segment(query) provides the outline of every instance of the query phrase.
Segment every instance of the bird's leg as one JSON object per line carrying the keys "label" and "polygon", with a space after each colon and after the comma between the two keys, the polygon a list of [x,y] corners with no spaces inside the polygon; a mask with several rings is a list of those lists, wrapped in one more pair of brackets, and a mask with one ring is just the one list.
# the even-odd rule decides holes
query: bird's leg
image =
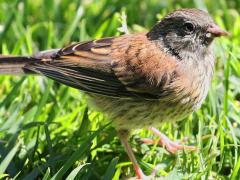
{"label": "bird's leg", "polygon": [[138,163],[133,152],[131,147],[128,142],[129,131],[125,130],[120,130],[118,131],[120,140],[125,149],[125,150],[127,153],[131,162],[132,162],[134,168],[137,176],[137,179],[141,180],[146,178],[145,177],[145,176],[140,167],[138,164]]}
{"label": "bird's leg", "polygon": [[[129,131],[125,130],[119,130],[118,132],[120,140],[126,151],[128,155],[130,160],[132,163],[136,173],[137,177],[138,180],[144,180],[154,178],[159,168],[158,164],[157,166],[156,166],[151,174],[151,176],[145,176],[145,175],[142,171],[136,159],[131,147],[128,142]],[[181,141],[179,141],[175,142],[170,140],[167,136],[163,134],[155,128],[151,127],[150,126],[150,131],[151,129],[154,133],[156,135],[160,137],[159,144],[166,147],[166,148],[169,152],[174,153],[179,150],[184,150],[182,149],[191,150],[196,150],[196,148],[192,146],[186,146],[181,144]],[[155,143],[154,140],[150,139],[144,139],[143,141],[148,144],[153,144]]]}
{"label": "bird's leg", "polygon": [[[189,150],[193,151],[197,149],[196,147],[192,146],[187,146],[182,144],[182,141],[177,141],[175,142],[171,140],[165,135],[155,128],[153,127],[148,128],[157,136],[161,138],[160,139],[157,143],[162,146],[164,147],[170,152],[174,154],[175,153],[179,150]],[[151,139],[146,138],[142,140],[144,143],[149,144],[155,144],[155,141]]]}

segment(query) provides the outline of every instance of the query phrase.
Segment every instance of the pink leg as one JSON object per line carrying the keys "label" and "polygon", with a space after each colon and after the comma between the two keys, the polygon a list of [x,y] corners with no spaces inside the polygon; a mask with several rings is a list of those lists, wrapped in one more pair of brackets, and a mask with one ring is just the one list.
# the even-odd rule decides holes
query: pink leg
{"label": "pink leg", "polygon": [[[146,176],[142,171],[136,159],[131,147],[130,146],[128,142],[129,131],[125,130],[119,130],[118,132],[120,140],[124,147],[128,155],[130,160],[132,163],[137,176],[137,180],[143,180],[152,179],[156,174],[159,168],[158,164],[157,166],[156,166],[151,174],[151,176]],[[185,146],[181,144],[181,141],[179,141],[175,142],[170,140],[167,136],[163,134],[155,128],[151,127],[149,128],[153,131],[155,135],[159,136],[161,139],[157,143],[165,147],[166,147],[167,150],[172,153],[176,153],[179,150],[184,150],[182,149],[191,150],[196,150],[196,148],[192,146]],[[143,141],[148,144],[155,144],[154,140],[150,139],[144,139]]]}
{"label": "pink leg", "polygon": [[129,132],[126,130],[120,130],[119,133],[119,137],[128,155],[130,160],[132,163],[136,173],[137,177],[138,180],[142,180],[146,179],[146,177],[139,166],[134,154],[131,147],[130,146],[128,142],[128,140]]}
{"label": "pink leg", "polygon": [[[160,132],[160,131],[153,127],[148,128],[155,134],[155,135],[160,137],[160,139],[158,143],[159,144],[164,147],[166,147],[166,149],[170,152],[174,154],[175,153],[179,150],[189,150],[193,151],[197,150],[197,148],[193,146],[187,146],[183,145],[181,141],[177,141],[175,142],[171,140],[165,135]],[[146,139],[148,138],[144,139],[143,138],[143,142],[147,144],[155,144],[155,141],[151,139]]]}

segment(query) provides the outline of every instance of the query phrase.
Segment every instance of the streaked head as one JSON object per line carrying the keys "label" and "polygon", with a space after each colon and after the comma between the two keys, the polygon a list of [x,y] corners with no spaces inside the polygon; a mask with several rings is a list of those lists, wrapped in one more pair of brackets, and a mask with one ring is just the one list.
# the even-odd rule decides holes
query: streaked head
{"label": "streaked head", "polygon": [[225,36],[229,34],[220,28],[213,20],[210,15],[206,12],[202,10],[196,9],[181,9],[175,11],[171,13],[165,17],[157,24],[153,27],[147,35],[151,40],[162,40],[165,47],[170,49],[176,53],[182,50],[190,51],[194,52],[203,50],[203,51],[207,49],[214,39],[216,37]]}

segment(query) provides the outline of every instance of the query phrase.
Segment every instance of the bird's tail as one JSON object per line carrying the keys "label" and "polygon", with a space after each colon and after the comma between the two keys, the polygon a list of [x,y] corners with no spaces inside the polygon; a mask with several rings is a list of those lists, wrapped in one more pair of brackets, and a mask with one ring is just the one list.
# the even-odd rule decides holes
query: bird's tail
{"label": "bird's tail", "polygon": [[40,61],[36,58],[24,56],[8,56],[0,55],[0,74],[20,74],[31,73],[30,71],[24,68],[25,67],[29,64],[38,61]]}
{"label": "bird's tail", "polygon": [[42,61],[44,61],[51,60],[53,56],[57,56],[56,55],[60,49],[49,49],[51,50],[41,51],[37,53],[32,56],[9,56],[1,55],[0,53],[0,74],[10,74],[8,75],[15,74],[34,74],[37,72],[31,71],[31,64],[38,63]]}

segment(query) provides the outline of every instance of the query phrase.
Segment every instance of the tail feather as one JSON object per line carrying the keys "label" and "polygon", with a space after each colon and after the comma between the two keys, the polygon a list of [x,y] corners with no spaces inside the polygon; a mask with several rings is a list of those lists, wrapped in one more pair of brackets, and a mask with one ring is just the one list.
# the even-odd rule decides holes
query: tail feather
{"label": "tail feather", "polygon": [[31,57],[23,56],[6,56],[0,55],[0,74],[23,74],[29,72],[28,70],[24,69],[24,67],[30,63],[32,63],[40,60]]}
{"label": "tail feather", "polygon": [[35,74],[36,72],[31,71],[31,69],[29,68],[31,64],[35,62],[51,60],[52,57],[56,55],[59,50],[60,49],[50,49],[50,50],[38,52],[39,53],[32,55],[34,56],[10,56],[0,55],[0,74],[20,74],[31,73]]}

